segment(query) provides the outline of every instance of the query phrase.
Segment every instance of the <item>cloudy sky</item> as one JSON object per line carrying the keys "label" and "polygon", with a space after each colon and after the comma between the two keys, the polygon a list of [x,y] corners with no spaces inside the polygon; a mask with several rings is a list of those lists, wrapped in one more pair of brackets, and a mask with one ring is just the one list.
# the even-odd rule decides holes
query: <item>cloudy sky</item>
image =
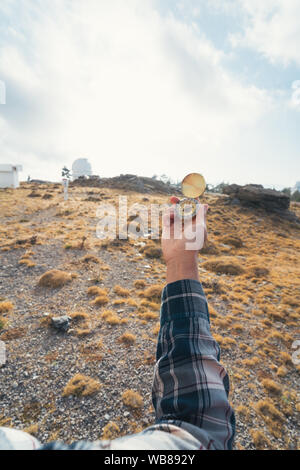
{"label": "cloudy sky", "polygon": [[300,0],[0,0],[0,123],[0,163],[18,163],[24,166],[23,179],[28,177],[59,180],[62,166],[71,166],[75,158],[85,157],[90,160],[95,174],[110,176],[126,173],[145,175],[166,174],[178,181],[191,171],[203,173],[209,183],[215,184],[223,181],[239,183],[259,183],[272,187],[293,186],[300,176]]}

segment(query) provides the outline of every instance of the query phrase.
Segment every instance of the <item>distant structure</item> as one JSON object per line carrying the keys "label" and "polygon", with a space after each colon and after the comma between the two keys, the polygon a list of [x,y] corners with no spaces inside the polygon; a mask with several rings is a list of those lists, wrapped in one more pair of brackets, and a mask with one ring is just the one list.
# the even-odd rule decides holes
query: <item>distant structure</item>
{"label": "distant structure", "polygon": [[19,174],[23,169],[21,165],[1,164],[0,167],[0,188],[18,188],[19,186]]}
{"label": "distant structure", "polygon": [[91,165],[87,159],[78,159],[73,163],[72,168],[72,173],[73,181],[81,177],[87,177],[92,176],[92,169]]}
{"label": "distant structure", "polygon": [[291,192],[291,194],[293,194],[297,191],[300,192],[300,181],[298,181],[292,189]]}

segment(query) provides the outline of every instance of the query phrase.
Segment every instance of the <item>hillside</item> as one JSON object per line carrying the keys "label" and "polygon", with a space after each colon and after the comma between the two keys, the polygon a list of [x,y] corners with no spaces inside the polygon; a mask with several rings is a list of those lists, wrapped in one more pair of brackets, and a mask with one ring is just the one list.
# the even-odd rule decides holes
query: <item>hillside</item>
{"label": "hillside", "polygon": [[[102,242],[96,238],[96,210],[100,202],[114,203],[119,197],[118,189],[78,187],[70,187],[70,199],[65,203],[60,185],[40,185],[23,184],[19,190],[0,190],[0,340],[5,342],[8,356],[6,365],[0,371],[0,425],[26,429],[44,443],[57,439],[69,442],[82,439],[95,440],[137,432],[155,422],[151,401],[151,388],[159,321],[159,302],[161,290],[165,282],[165,268],[160,256],[160,244],[149,239]],[[225,196],[207,194],[204,199],[210,206],[208,221],[209,242],[199,257],[201,279],[208,299],[213,334],[221,346],[221,361],[228,370],[231,381],[231,401],[235,409],[237,422],[236,448],[298,449],[300,400],[298,395],[300,366],[292,362],[292,343],[299,338],[300,299],[299,224],[266,212],[228,204]],[[151,203],[169,203],[169,195],[144,194],[122,190],[122,195],[128,195],[128,205],[138,202],[150,207]],[[51,317],[71,316],[70,329],[62,333],[51,326]],[[293,203],[291,209],[300,217],[300,204]],[[41,277],[50,270],[58,270],[52,277]]]}

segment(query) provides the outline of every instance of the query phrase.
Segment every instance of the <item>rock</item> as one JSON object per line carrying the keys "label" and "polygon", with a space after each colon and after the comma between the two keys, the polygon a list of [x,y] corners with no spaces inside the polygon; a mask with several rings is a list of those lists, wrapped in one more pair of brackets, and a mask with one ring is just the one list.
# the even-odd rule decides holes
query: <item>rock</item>
{"label": "rock", "polygon": [[53,327],[58,330],[65,331],[65,332],[69,329],[70,323],[71,318],[68,316],[63,316],[61,317],[54,317],[51,319]]}
{"label": "rock", "polygon": [[168,183],[165,183],[162,181],[147,177],[142,177],[135,175],[120,175],[120,176],[111,178],[87,179],[83,178],[83,179],[80,178],[71,183],[71,186],[98,187],[106,187],[111,188],[128,190],[137,192],[142,193],[152,193],[171,194],[175,194],[179,193],[178,187]]}
{"label": "rock", "polygon": [[236,205],[238,200],[242,205],[253,207],[260,207],[270,211],[288,211],[290,204],[290,198],[287,194],[271,189],[267,189],[260,185],[248,184],[250,185],[241,186],[235,184],[224,187],[223,192],[231,198],[233,203]]}
{"label": "rock", "polygon": [[7,360],[6,353],[6,346],[4,342],[2,341],[0,341],[0,367],[1,369],[4,365],[5,366]]}

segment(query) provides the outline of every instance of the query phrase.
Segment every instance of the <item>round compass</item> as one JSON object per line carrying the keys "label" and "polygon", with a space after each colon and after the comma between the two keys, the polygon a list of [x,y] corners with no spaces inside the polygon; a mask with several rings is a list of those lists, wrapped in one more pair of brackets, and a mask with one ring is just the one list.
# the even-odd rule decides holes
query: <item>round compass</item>
{"label": "round compass", "polygon": [[195,217],[199,209],[200,205],[198,198],[204,194],[206,188],[206,184],[205,180],[203,176],[197,173],[191,173],[185,177],[182,183],[182,192],[185,198],[176,204],[176,210],[178,215],[182,218],[186,219]]}
{"label": "round compass", "polygon": [[191,198],[185,198],[177,203],[176,208],[177,213],[181,218],[186,219],[195,217],[200,207],[200,204],[198,200]]}

